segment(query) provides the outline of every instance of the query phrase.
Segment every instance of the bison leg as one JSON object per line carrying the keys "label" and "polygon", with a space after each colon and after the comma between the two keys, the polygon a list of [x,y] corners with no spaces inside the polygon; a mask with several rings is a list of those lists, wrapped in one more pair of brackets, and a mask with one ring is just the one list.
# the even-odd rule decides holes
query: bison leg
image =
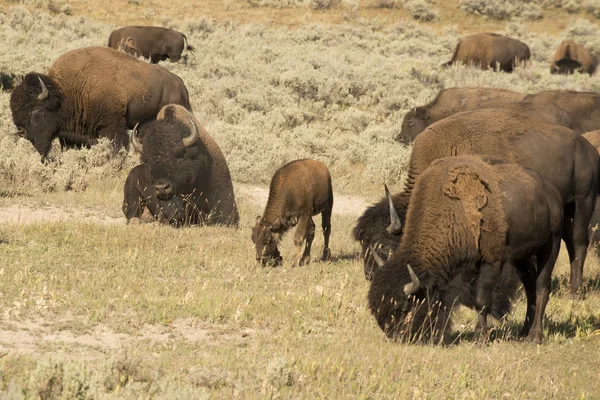
{"label": "bison leg", "polygon": [[523,261],[516,262],[517,271],[524,288],[526,294],[527,304],[526,314],[524,323],[519,335],[521,337],[527,336],[529,332],[535,316],[536,306],[536,274],[531,263],[530,259]]}
{"label": "bison leg", "polygon": [[[139,222],[138,218],[147,217],[147,211],[154,216],[158,214],[158,202],[154,195],[153,190],[149,189],[147,183],[146,166],[142,164],[135,167],[131,170],[126,180],[124,187],[124,197],[122,207],[123,212],[129,224],[134,217]],[[144,218],[144,222],[148,218]]]}
{"label": "bison leg", "polygon": [[587,249],[589,244],[588,229],[589,224],[594,208],[596,196],[592,195],[585,198],[577,200],[574,206],[573,218],[571,223],[569,216],[565,213],[565,225],[563,237],[570,237],[571,241],[571,245],[565,240],[569,254],[571,265],[571,293],[576,294],[581,288],[583,281],[582,279],[583,269],[587,253]]}
{"label": "bison leg", "polygon": [[332,198],[329,206],[321,213],[322,219],[322,225],[324,240],[324,245],[322,257],[322,261],[328,260],[331,256],[331,252],[329,248],[329,242],[331,231],[331,218],[333,202]]}

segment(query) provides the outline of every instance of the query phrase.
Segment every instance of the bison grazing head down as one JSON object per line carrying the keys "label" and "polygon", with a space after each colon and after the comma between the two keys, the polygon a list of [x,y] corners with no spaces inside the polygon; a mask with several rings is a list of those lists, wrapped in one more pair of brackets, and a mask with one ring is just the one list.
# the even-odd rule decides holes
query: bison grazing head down
{"label": "bison grazing head down", "polygon": [[195,184],[199,174],[208,167],[207,151],[199,137],[197,127],[190,118],[192,130],[182,122],[176,119],[164,119],[150,122],[141,126],[138,133],[137,124],[132,135],[132,144],[137,151],[141,153],[142,162],[147,166],[150,180],[149,184],[153,189],[161,208],[159,220],[177,225],[198,221],[188,221],[189,216],[197,214],[191,212],[194,208],[203,206],[196,201],[202,194],[196,193]]}
{"label": "bison grazing head down", "polygon": [[10,100],[10,105],[13,117],[13,121],[18,130],[18,135],[29,140],[42,156],[46,156],[50,149],[53,138],[57,135],[60,128],[60,107],[63,97],[62,93],[53,80],[45,75],[34,73],[29,73],[24,78],[21,84],[14,88]]}
{"label": "bison grazing head down", "polygon": [[402,143],[407,144],[415,140],[416,136],[425,130],[430,125],[429,118],[429,111],[424,107],[417,107],[406,114],[403,120],[401,128],[401,135],[396,139]]}
{"label": "bison grazing head down", "polygon": [[268,226],[262,223],[262,217],[258,216],[256,219],[256,223],[252,230],[252,240],[256,247],[256,260],[264,265],[268,264],[277,265],[282,263],[283,259],[277,247],[282,233],[285,229],[280,223],[277,223],[272,226]]}

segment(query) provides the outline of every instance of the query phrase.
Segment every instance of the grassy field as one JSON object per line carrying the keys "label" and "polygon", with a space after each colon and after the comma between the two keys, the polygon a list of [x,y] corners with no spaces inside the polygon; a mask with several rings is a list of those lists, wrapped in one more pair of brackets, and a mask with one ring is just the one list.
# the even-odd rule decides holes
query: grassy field
{"label": "grassy field", "polygon": [[[351,230],[364,205],[380,197],[383,182],[400,189],[411,149],[394,142],[405,112],[432,99],[442,86],[490,86],[530,93],[546,89],[600,90],[600,78],[583,75],[550,76],[548,58],[562,38],[571,37],[600,52],[599,22],[585,8],[568,13],[566,8],[540,8],[543,19],[502,21],[476,16],[458,8],[460,2],[426,2],[439,18],[427,23],[413,21],[409,10],[399,1],[384,9],[381,1],[341,1],[329,9],[314,9],[313,2],[206,0],[196,7],[187,1],[69,1],[71,15],[49,13],[47,1],[0,1],[0,73],[20,75],[33,70],[43,72],[64,52],[84,46],[104,45],[110,31],[120,24],[154,23],[182,30],[198,51],[179,64],[160,64],[181,76],[188,88],[195,114],[222,147],[231,169],[242,218],[241,229],[196,227],[177,229],[159,225],[127,226],[121,212],[122,186],[128,170],[139,162],[137,154],[123,152],[111,159],[107,142],[85,151],[53,151],[50,165],[42,165],[31,144],[14,136],[8,93],[0,91],[0,398],[353,398],[432,398],[591,399],[600,397],[600,260],[590,256],[585,266],[585,299],[572,299],[568,293],[568,264],[565,250],[560,253],[545,321],[546,341],[538,347],[514,338],[524,318],[524,299],[520,296],[508,318],[497,322],[491,343],[478,343],[472,338],[477,316],[472,310],[455,310],[452,346],[408,345],[387,341],[366,306],[367,283]],[[323,238],[318,228],[310,266],[291,268],[294,247],[290,236],[283,241],[283,268],[263,268],[255,262],[249,228],[264,206],[264,198],[251,195],[265,188],[275,170],[284,163],[303,156],[323,160],[332,172],[336,196],[331,243],[333,259],[325,264],[317,261]],[[441,70],[462,34],[492,29],[522,39],[533,49],[532,65],[509,75],[458,67]]]}

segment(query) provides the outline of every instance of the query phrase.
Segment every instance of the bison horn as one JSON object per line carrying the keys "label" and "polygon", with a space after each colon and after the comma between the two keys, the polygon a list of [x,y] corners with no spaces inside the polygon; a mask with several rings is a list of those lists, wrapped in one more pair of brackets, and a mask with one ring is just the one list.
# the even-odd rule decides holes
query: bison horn
{"label": "bison horn", "polygon": [[189,147],[193,145],[197,140],[199,136],[197,127],[193,120],[189,117],[188,119],[193,127],[192,132],[188,137],[184,138],[183,139],[183,143],[185,147]]}
{"label": "bison horn", "polygon": [[369,248],[374,259],[378,265],[379,267],[383,267],[384,263],[385,263],[384,261],[373,247],[372,245],[369,245]]}
{"label": "bison horn", "polygon": [[48,98],[49,97],[49,93],[47,88],[46,86],[40,77],[38,77],[41,87],[42,92],[38,95],[37,100],[42,101]]}
{"label": "bison horn", "polygon": [[137,135],[137,131],[139,124],[140,123],[136,123],[133,130],[131,137],[131,142],[134,148],[137,152],[142,153],[143,147],[143,146]]}
{"label": "bison horn", "polygon": [[419,291],[420,287],[420,281],[419,279],[409,264],[407,264],[407,268],[410,276],[411,278],[411,283],[406,284],[404,287],[404,292],[407,296],[416,294]]}
{"label": "bison horn", "polygon": [[392,197],[388,188],[387,185],[384,184],[386,194],[388,198],[390,210],[390,220],[391,222],[387,229],[390,234],[397,235],[401,232],[402,226],[400,219],[394,206]]}

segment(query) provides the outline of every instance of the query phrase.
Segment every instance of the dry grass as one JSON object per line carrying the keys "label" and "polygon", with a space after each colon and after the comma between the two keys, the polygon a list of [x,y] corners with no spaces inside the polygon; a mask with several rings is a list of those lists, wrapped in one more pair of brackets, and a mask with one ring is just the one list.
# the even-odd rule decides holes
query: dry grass
{"label": "dry grass", "polygon": [[[332,237],[333,261],[296,269],[289,266],[294,251],[291,237],[285,238],[282,251],[286,263],[282,269],[263,269],[255,263],[249,228],[263,207],[239,195],[243,229],[199,228],[174,229],[157,225],[125,226],[120,209],[122,185],[129,168],[138,162],[138,155],[122,153],[111,160],[107,143],[82,151],[53,152],[53,162],[44,167],[30,144],[14,136],[7,93],[0,93],[0,208],[55,209],[78,216],[75,221],[0,223],[0,397],[21,398],[345,398],[593,398],[600,393],[598,366],[600,291],[600,262],[593,258],[586,263],[587,298],[575,301],[568,296],[568,268],[564,250],[555,274],[553,292],[546,315],[546,341],[541,347],[523,343],[514,338],[524,316],[523,298],[516,302],[514,312],[498,324],[491,344],[474,343],[475,312],[457,309],[454,330],[456,345],[445,348],[387,342],[366,307],[367,282],[350,231],[357,216],[334,215]],[[58,55],[78,47],[103,44],[116,23],[155,23],[183,30],[198,51],[181,64],[161,64],[182,77],[188,87],[195,113],[225,151],[237,188],[242,184],[265,186],[276,169],[289,160],[306,156],[322,159],[331,169],[336,193],[349,192],[373,199],[379,196],[384,181],[400,188],[410,150],[393,142],[405,112],[432,99],[440,86],[489,86],[529,92],[555,88],[600,91],[598,77],[549,75],[548,58],[563,37],[572,37],[593,49],[600,50],[599,28],[581,11],[568,17],[562,9],[543,9],[542,21],[501,23],[471,16],[458,9],[458,2],[431,2],[441,18],[437,22],[415,23],[403,7],[380,8],[374,2],[339,1],[329,9],[314,10],[302,1],[277,9],[277,1],[207,1],[199,8],[181,0],[166,2],[69,1],[73,15],[39,13],[48,3],[33,1],[0,3],[1,72],[20,75],[32,70],[45,72]],[[441,71],[439,65],[450,58],[461,32],[491,28],[528,42],[533,52],[533,65],[509,75],[456,67]],[[323,237],[317,233],[312,257],[320,252]]]}

